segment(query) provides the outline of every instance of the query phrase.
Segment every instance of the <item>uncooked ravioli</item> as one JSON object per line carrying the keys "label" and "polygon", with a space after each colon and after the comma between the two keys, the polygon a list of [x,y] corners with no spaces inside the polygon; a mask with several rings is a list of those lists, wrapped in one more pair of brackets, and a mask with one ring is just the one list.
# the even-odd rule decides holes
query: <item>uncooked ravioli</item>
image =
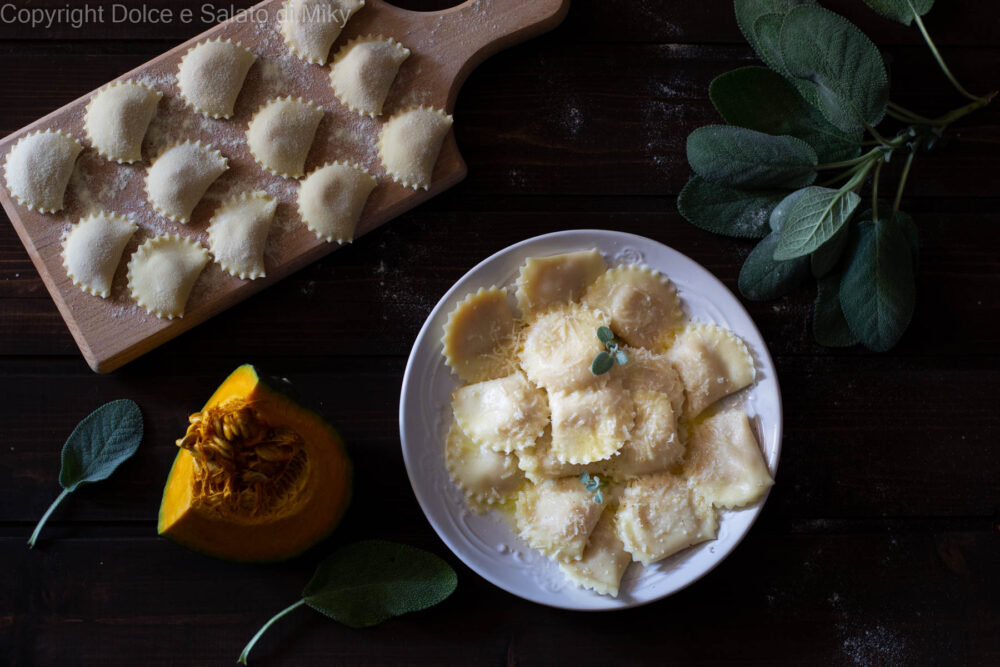
{"label": "uncooked ravioli", "polygon": [[425,107],[417,107],[399,113],[391,117],[382,128],[378,146],[382,163],[386,171],[394,181],[406,187],[427,190],[430,186],[434,167],[436,163],[445,137],[452,126],[453,118],[441,110]]}
{"label": "uncooked ravioli", "polygon": [[242,279],[254,279],[265,276],[264,255],[265,247],[278,202],[264,191],[244,192],[221,204],[213,216],[207,230],[210,251],[215,259],[226,272]]}
{"label": "uncooked ravioli", "polygon": [[286,0],[281,9],[280,30],[290,51],[299,58],[313,64],[325,64],[332,46],[351,16],[364,6],[364,0]]}
{"label": "uncooked ravioli", "polygon": [[143,83],[132,80],[114,83],[98,91],[87,105],[85,124],[85,130],[90,141],[99,154],[108,159],[121,163],[132,163],[142,160],[141,145],[150,123],[156,112],[162,93]]}
{"label": "uncooked ravioli", "polygon": [[169,319],[183,316],[188,299],[199,276],[211,258],[207,250],[197,243],[175,234],[155,237],[146,241],[133,253],[128,266],[128,284],[132,298],[147,311],[159,317]]}
{"label": "uncooked ravioli", "polygon": [[183,223],[188,222],[193,211],[211,184],[228,169],[228,161],[219,151],[199,141],[188,141],[168,149],[155,159],[148,169],[145,182],[148,199],[155,210],[171,220]]}
{"label": "uncooked ravioli", "polygon": [[410,56],[410,50],[395,40],[378,35],[368,35],[353,40],[342,48],[331,65],[330,81],[335,94],[344,105],[356,112],[374,117],[381,115],[384,102],[401,65]]}
{"label": "uncooked ravioli", "polygon": [[126,246],[138,227],[134,222],[119,215],[102,211],[86,217],[73,226],[63,240],[63,264],[72,282],[86,292],[104,298],[110,295],[112,280]]}
{"label": "uncooked ravioli", "polygon": [[36,210],[41,213],[53,213],[63,209],[65,192],[73,171],[76,160],[83,148],[82,144],[72,135],[60,130],[47,130],[31,133],[18,140],[8,154],[4,166],[6,184],[13,198],[30,210]]}
{"label": "uncooked ravioli", "polygon": [[275,175],[297,178],[304,174],[305,163],[324,112],[319,106],[302,98],[280,97],[268,101],[255,113],[248,126],[246,135],[248,147],[258,163]]}
{"label": "uncooked ravioli", "polygon": [[256,55],[248,49],[227,39],[215,39],[199,43],[187,51],[180,63],[177,75],[178,87],[186,103],[200,113],[211,118],[230,118],[234,112],[234,106],[245,81],[246,75],[256,59]]}
{"label": "uncooked ravioli", "polygon": [[329,242],[346,243],[352,241],[366,203],[370,194],[377,184],[376,178],[357,165],[341,162],[327,164],[315,170],[301,181],[298,197],[298,209],[304,223],[316,236]]}

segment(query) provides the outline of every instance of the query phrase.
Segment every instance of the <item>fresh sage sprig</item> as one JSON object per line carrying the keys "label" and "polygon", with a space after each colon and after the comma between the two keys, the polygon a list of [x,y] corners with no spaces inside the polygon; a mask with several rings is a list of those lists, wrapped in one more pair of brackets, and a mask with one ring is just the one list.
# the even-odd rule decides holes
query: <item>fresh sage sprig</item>
{"label": "fresh sage sprig", "polygon": [[628,358],[626,354],[619,346],[611,329],[605,326],[602,326],[597,329],[597,338],[605,345],[606,349],[598,353],[592,362],[591,371],[594,375],[601,375],[611,370],[614,366],[616,362],[620,365],[624,365],[628,362]]}
{"label": "fresh sage sprig", "polygon": [[374,540],[352,544],[334,553],[321,563],[303,591],[301,599],[275,615],[261,627],[244,648],[238,659],[239,663],[246,665],[250,651],[263,634],[276,622],[300,606],[306,605],[347,626],[357,628],[374,626],[391,617],[432,607],[447,598],[457,587],[457,575],[446,562],[432,554],[417,548],[386,541]]}
{"label": "fresh sage sprig", "polygon": [[580,480],[583,484],[586,490],[592,493],[594,501],[599,504],[603,504],[604,500],[602,491],[608,484],[607,480],[602,480],[599,476],[595,475],[592,476],[588,473],[581,473]]}
{"label": "fresh sage sprig", "polygon": [[104,404],[81,421],[71,433],[62,450],[62,465],[59,478],[63,491],[43,515],[28,541],[29,548],[33,548],[43,527],[57,506],[72,492],[82,485],[108,478],[118,466],[137,451],[143,436],[143,418],[137,403],[127,399],[121,399]]}
{"label": "fresh sage sprig", "polygon": [[[899,207],[916,157],[932,149],[952,123],[993,101],[996,92],[980,97],[969,92],[954,78],[921,19],[933,7],[933,0],[863,0],[884,17],[917,27],[945,77],[969,103],[934,119],[921,115],[890,101],[887,71],[879,49],[851,22],[809,0],[733,0],[738,25],[749,43],[767,67],[745,67],[718,76],[710,85],[710,99],[726,124],[697,128],[688,138],[686,155],[695,174],[678,197],[678,210],[694,225],[717,234],[761,240],[747,258],[739,275],[739,291],[750,300],[769,300],[787,295],[811,278],[817,282],[812,331],[821,345],[846,346],[861,343],[872,350],[886,351],[896,344],[910,323],[916,304],[915,281],[919,246],[917,227]],[[903,161],[896,189],[885,202],[880,184],[883,167],[894,159]],[[893,123],[892,132],[877,129],[886,117]]]}

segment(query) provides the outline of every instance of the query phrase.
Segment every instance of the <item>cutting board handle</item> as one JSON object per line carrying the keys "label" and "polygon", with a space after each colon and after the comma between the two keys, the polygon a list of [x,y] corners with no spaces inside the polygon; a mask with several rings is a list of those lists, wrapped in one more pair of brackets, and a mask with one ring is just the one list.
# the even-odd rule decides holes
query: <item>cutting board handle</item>
{"label": "cutting board handle", "polygon": [[457,6],[435,12],[410,12],[409,20],[423,22],[438,43],[444,56],[439,62],[442,79],[449,82],[446,106],[451,111],[461,86],[470,72],[489,56],[555,28],[568,14],[570,0],[468,0]]}

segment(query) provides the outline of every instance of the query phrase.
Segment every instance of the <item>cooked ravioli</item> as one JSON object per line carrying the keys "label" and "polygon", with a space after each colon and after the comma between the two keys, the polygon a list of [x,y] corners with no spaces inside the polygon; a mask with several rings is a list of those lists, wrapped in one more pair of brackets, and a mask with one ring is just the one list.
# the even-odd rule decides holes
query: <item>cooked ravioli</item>
{"label": "cooked ravioli", "polygon": [[375,178],[359,166],[340,162],[328,164],[312,172],[301,182],[298,197],[298,208],[304,224],[320,238],[329,242],[348,243],[354,239],[355,231],[370,193],[377,185]]}
{"label": "cooked ravioli", "polygon": [[605,348],[596,335],[597,328],[608,325],[608,319],[601,312],[578,305],[571,305],[549,311],[536,318],[525,330],[519,356],[521,365],[528,377],[536,384],[550,391],[572,391],[581,388],[603,384],[610,374],[596,377],[590,370],[594,357]]}
{"label": "cooked ravioli", "polygon": [[132,163],[142,160],[141,145],[150,123],[155,115],[162,93],[147,85],[133,80],[114,83],[98,91],[87,105],[84,127],[88,138],[99,154],[108,159],[120,163]]}
{"label": "cooked ravioli", "polygon": [[772,479],[755,436],[745,412],[737,409],[717,413],[692,427],[685,466],[697,494],[717,507],[728,508],[742,507],[758,501],[773,483]]}
{"label": "cooked ravioli", "polygon": [[577,464],[560,461],[552,450],[552,442],[551,427],[547,427],[534,445],[518,451],[518,465],[528,479],[537,484],[548,478],[555,478],[572,476],[578,477],[584,473],[605,475],[609,468],[609,460],[593,463]]}
{"label": "cooked ravioli", "polygon": [[352,15],[364,6],[364,0],[287,0],[282,7],[280,29],[285,41],[291,52],[299,58],[313,64],[325,64],[332,46]]}
{"label": "cooked ravioli", "polygon": [[686,398],[684,416],[691,420],[716,401],[751,384],[756,377],[752,358],[744,342],[728,330],[713,324],[692,324],[679,334],[667,355],[678,372],[684,384]]}
{"label": "cooked ravioli", "polygon": [[669,395],[660,392],[640,390],[630,393],[635,413],[634,426],[630,431],[628,440],[611,462],[612,469],[616,477],[630,479],[646,474],[665,470],[680,460],[684,453],[684,447],[677,429],[677,420]]}
{"label": "cooked ravioli", "polygon": [[516,341],[516,323],[508,302],[506,290],[494,287],[487,289],[483,288],[465,297],[451,312],[445,325],[442,340],[442,351],[446,363],[459,377],[468,382],[479,382],[509,375],[516,367],[514,348]]}
{"label": "cooked ravioli", "polygon": [[684,397],[684,385],[666,354],[652,352],[643,348],[634,348],[626,346],[624,350],[628,358],[628,362],[620,371],[625,388],[632,392],[643,391],[650,391],[663,393],[669,396],[674,414],[679,418],[683,413]]}
{"label": "cooked ravioli", "polygon": [[356,112],[374,117],[381,115],[384,103],[401,65],[410,56],[410,50],[394,40],[380,35],[368,35],[353,40],[342,48],[331,65],[330,81],[335,94],[344,105]]}
{"label": "cooked ravioli", "polygon": [[549,394],[552,428],[552,452],[560,462],[586,464],[608,459],[618,452],[629,438],[635,414],[629,393],[623,389],[620,382],[611,382],[599,387],[583,389],[570,392],[553,392]]}
{"label": "cooked ravioli", "polygon": [[517,298],[518,306],[524,316],[529,316],[555,306],[578,300],[594,280],[604,273],[607,267],[603,257],[596,249],[548,256],[528,258],[522,266],[517,281]]}
{"label": "cooked ravioli", "polygon": [[519,371],[506,377],[464,386],[454,391],[452,398],[452,407],[455,418],[467,436],[478,445],[506,453],[532,446],[542,433],[549,420],[549,408],[545,393],[532,385]]}
{"label": "cooked ravioli", "polygon": [[132,298],[148,312],[162,318],[182,317],[192,290],[200,274],[211,259],[208,251],[199,244],[175,234],[155,237],[146,241],[133,253],[128,266],[128,284]]}
{"label": "cooked ravioli", "polygon": [[715,510],[705,501],[695,495],[681,478],[666,474],[656,474],[641,477],[629,483],[622,494],[616,517],[617,532],[627,551],[632,554],[633,559],[647,565],[676,553],[690,546],[715,538],[718,530],[718,520]]}
{"label": "cooked ravioli", "polygon": [[104,298],[110,296],[112,280],[126,246],[137,228],[136,224],[130,220],[118,215],[101,211],[79,221],[66,235],[63,241],[63,264],[72,282],[86,292]]}
{"label": "cooked ravioli", "polygon": [[434,166],[437,161],[444,139],[453,124],[453,117],[440,110],[424,107],[417,107],[399,113],[393,116],[383,125],[379,142],[379,152],[383,166],[392,179],[405,187],[416,189],[428,189],[431,183]]}
{"label": "cooked ravioli", "polygon": [[177,76],[178,88],[186,103],[200,113],[212,118],[230,118],[233,114],[236,101],[243,86],[247,74],[256,59],[256,55],[248,49],[227,39],[214,39],[197,44],[186,52],[179,65]]}
{"label": "cooked ravioli", "polygon": [[84,147],[73,136],[60,130],[46,130],[25,135],[15,144],[6,157],[4,168],[6,185],[14,199],[30,210],[36,210],[41,213],[55,213],[64,207],[64,195],[77,158]]}
{"label": "cooked ravioli", "polygon": [[187,223],[193,211],[211,184],[228,169],[228,161],[220,152],[203,143],[189,141],[169,148],[153,161],[147,172],[145,184],[148,198],[153,208],[166,217],[180,223]]}
{"label": "cooked ravioli", "polygon": [[569,579],[580,586],[606,595],[617,596],[619,592],[620,582],[632,559],[617,534],[613,516],[610,512],[604,512],[593,530],[580,560],[564,562],[560,562],[560,568]]}
{"label": "cooked ravioli", "polygon": [[588,290],[583,299],[586,304],[607,314],[611,321],[610,325],[615,334],[631,345],[656,350],[666,347],[674,331],[682,322],[684,316],[675,287],[665,276],[643,265],[634,264],[612,268],[598,278]]}
{"label": "cooked ravioli", "polygon": [[476,444],[468,438],[457,424],[453,423],[449,430],[445,444],[445,463],[452,479],[472,502],[471,506],[478,511],[482,509],[481,504],[489,505],[503,502],[514,496],[524,479],[523,472],[518,468],[516,455],[502,453]]}
{"label": "cooked ravioli", "polygon": [[254,279],[265,276],[264,250],[278,202],[264,191],[244,192],[222,204],[213,216],[207,230],[209,248],[216,261],[229,274],[244,279]]}
{"label": "cooked ravioli", "polygon": [[268,101],[251,119],[246,134],[248,147],[259,164],[275,175],[297,178],[304,174],[305,163],[324,111],[312,102],[300,98],[280,97]]}
{"label": "cooked ravioli", "polygon": [[578,560],[583,556],[588,540],[606,505],[596,502],[594,497],[577,478],[564,478],[556,480],[546,480],[539,484],[528,484],[518,495],[515,512],[516,525],[520,535],[528,545],[560,561]]}

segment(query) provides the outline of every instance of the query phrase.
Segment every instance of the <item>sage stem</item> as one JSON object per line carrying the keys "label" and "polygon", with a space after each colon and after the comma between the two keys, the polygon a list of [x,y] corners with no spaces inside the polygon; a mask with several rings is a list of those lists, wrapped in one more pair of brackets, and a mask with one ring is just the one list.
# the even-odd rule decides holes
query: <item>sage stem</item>
{"label": "sage stem", "polygon": [[61,503],[70,492],[68,489],[64,489],[61,494],[57,497],[44,514],[38,523],[27,543],[29,548],[33,548],[44,525],[57,506]]}
{"label": "sage stem", "polygon": [[872,201],[873,221],[878,219],[878,194],[880,174],[884,161],[880,159],[876,165],[873,177],[872,196]]}
{"label": "sage stem", "polygon": [[899,210],[902,196],[915,155],[915,152],[911,152],[908,156],[902,172],[892,211],[892,218],[894,219]]}
{"label": "sage stem", "polygon": [[238,659],[239,664],[247,665],[248,656],[253,647],[263,634],[277,621],[300,606],[305,605],[305,600],[301,599],[274,615],[271,619],[264,624],[245,646]]}
{"label": "sage stem", "polygon": [[907,0],[918,28],[939,66],[945,75],[959,93],[970,100],[977,101],[983,99],[978,96],[972,94],[965,89],[956,79],[946,64],[929,34],[920,16],[913,7],[913,5]]}

